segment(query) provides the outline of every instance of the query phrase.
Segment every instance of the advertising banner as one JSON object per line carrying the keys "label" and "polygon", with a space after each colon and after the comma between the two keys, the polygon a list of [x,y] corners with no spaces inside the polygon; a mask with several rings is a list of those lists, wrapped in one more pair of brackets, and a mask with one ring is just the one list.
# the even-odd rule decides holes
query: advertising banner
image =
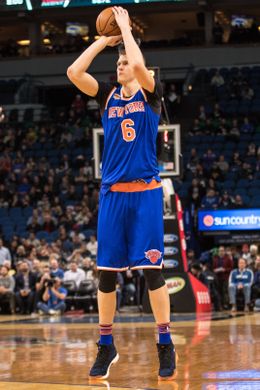
{"label": "advertising banner", "polygon": [[198,215],[198,225],[199,231],[209,232],[212,231],[224,231],[237,230],[241,231],[246,230],[260,230],[260,209],[232,209],[230,210],[199,210]]}

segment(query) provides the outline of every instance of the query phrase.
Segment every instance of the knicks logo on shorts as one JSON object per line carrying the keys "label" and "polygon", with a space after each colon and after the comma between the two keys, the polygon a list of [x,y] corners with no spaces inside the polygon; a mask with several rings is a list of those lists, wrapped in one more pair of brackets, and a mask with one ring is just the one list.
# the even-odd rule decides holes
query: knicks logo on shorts
{"label": "knicks logo on shorts", "polygon": [[145,256],[150,262],[154,264],[161,258],[162,254],[163,253],[156,249],[152,249],[145,252]]}

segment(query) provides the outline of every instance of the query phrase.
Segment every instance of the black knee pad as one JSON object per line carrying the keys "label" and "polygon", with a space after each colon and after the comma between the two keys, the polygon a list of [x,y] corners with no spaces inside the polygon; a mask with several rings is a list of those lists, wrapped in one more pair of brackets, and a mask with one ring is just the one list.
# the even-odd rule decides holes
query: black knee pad
{"label": "black knee pad", "polygon": [[144,271],[143,269],[144,276],[148,285],[148,289],[153,291],[154,290],[158,289],[163,286],[165,285],[165,281],[160,269],[145,269]]}
{"label": "black knee pad", "polygon": [[111,271],[107,271],[101,270],[99,276],[99,290],[104,293],[110,293],[116,290],[116,284],[117,272]]}

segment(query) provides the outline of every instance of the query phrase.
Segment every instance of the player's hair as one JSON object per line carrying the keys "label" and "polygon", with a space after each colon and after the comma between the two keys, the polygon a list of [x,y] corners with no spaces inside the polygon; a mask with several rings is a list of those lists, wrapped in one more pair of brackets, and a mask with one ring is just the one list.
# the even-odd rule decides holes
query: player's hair
{"label": "player's hair", "polygon": [[[119,57],[121,55],[126,55],[126,51],[125,48],[124,43],[120,43],[122,44],[119,44],[118,49],[118,53]],[[142,41],[138,38],[136,38],[135,41],[140,48],[141,42]],[[142,56],[145,64],[146,64],[146,61],[144,56],[142,52]]]}
{"label": "player's hair", "polygon": [[[118,51],[119,55],[125,55],[126,53],[126,52],[125,48],[124,43],[120,43],[118,47]],[[140,48],[141,42],[142,41],[138,38],[136,38],[135,41]]]}

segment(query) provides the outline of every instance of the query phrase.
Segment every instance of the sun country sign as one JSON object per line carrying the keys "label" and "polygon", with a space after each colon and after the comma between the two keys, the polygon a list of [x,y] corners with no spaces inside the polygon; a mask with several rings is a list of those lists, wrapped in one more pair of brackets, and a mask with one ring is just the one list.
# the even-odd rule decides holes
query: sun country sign
{"label": "sun country sign", "polygon": [[219,231],[242,230],[260,230],[260,209],[235,209],[233,210],[200,210],[198,214],[198,226],[200,231]]}

